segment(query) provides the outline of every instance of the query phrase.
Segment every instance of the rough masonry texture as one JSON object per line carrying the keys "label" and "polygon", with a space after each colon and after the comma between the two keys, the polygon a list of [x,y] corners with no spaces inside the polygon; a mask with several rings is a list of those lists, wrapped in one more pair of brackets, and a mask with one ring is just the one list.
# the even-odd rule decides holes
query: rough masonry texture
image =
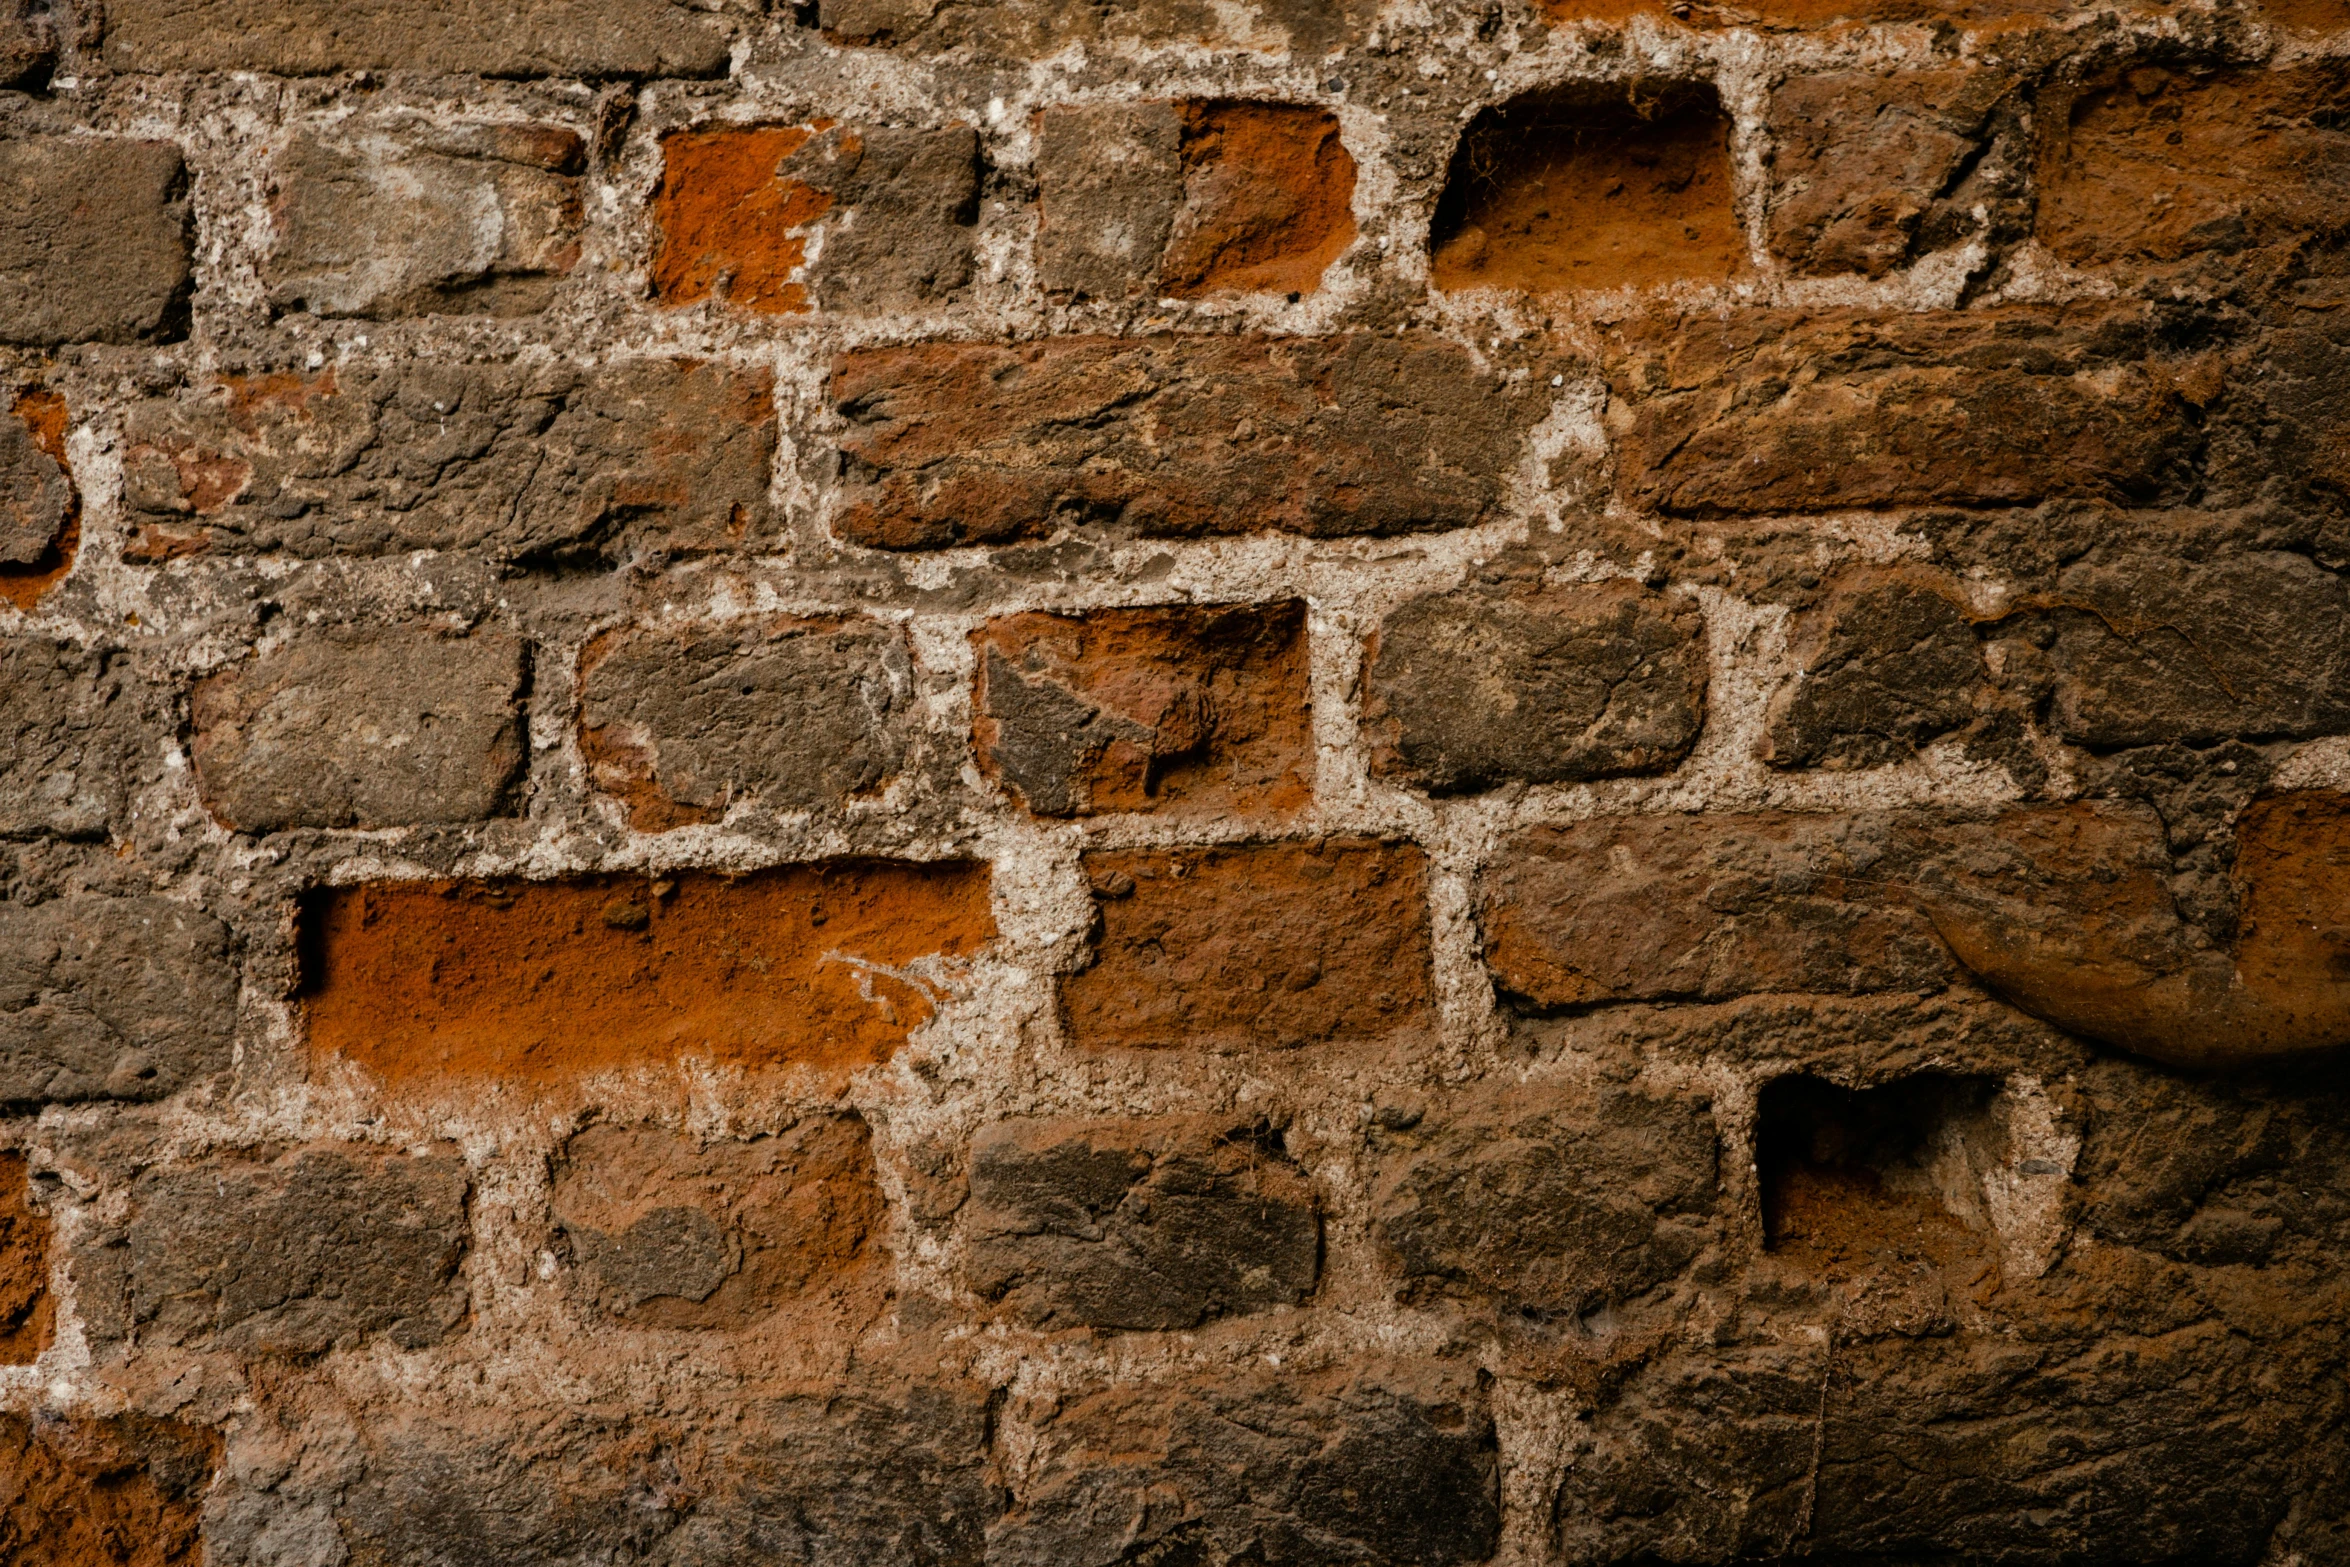
{"label": "rough masonry texture", "polygon": [[2330,0],[580,0],[33,0],[0,4],[0,1563],[45,1567],[909,1567],[2350,1567],[2350,11]]}

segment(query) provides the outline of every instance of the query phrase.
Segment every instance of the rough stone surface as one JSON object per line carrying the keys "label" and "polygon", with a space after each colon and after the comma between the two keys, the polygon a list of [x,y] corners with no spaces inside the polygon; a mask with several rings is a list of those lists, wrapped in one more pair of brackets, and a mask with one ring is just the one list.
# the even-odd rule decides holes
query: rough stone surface
{"label": "rough stone surface", "polygon": [[979,667],[974,726],[980,767],[1032,812],[1049,818],[1138,811],[1193,815],[1254,815],[1294,811],[1310,796],[1312,769],[1305,605],[1289,604],[1102,611],[1083,617],[1031,614],[994,622],[973,636]]}
{"label": "rough stone surface", "polygon": [[1703,622],[1694,605],[1618,583],[1510,595],[1465,591],[1416,599],[1390,616],[1380,629],[1369,671],[1366,717],[1379,742],[1378,768],[1439,793],[1472,791],[1511,781],[1558,784],[1667,769],[1688,752],[1702,726],[1707,672]]}
{"label": "rough stone surface", "polygon": [[916,735],[911,664],[903,633],[873,620],[785,620],[643,632],[590,644],[581,679],[581,742],[598,786],[625,802],[633,825],[649,832],[719,819],[739,801],[783,811],[821,811],[881,793],[906,765]]}
{"label": "rough stone surface", "polygon": [[1459,349],[1421,337],[1321,339],[1071,339],[1025,347],[931,345],[857,351],[835,363],[831,394],[848,427],[840,445],[852,480],[836,525],[845,540],[883,548],[907,549],[1040,538],[1066,526],[1104,526],[1175,538],[1272,530],[1321,537],[1355,533],[1385,535],[1460,527],[1484,520],[1500,500],[1500,480],[1534,418],[1526,394],[1482,371]]}
{"label": "rough stone surface", "polygon": [[50,1346],[54,1331],[54,1301],[49,1289],[50,1227],[47,1217],[31,1205],[26,1161],[19,1155],[0,1156],[0,1364],[31,1364]]}
{"label": "rough stone surface", "polygon": [[544,308],[554,283],[577,264],[584,218],[581,183],[586,151],[580,136],[559,126],[460,125],[407,138],[394,131],[347,139],[303,133],[291,142],[275,166],[277,239],[266,268],[273,304],[325,316],[394,316],[436,312],[513,315]]}
{"label": "rough stone surface", "polygon": [[1175,103],[1139,104],[1048,108],[1037,117],[1039,209],[1037,264],[1040,283],[1051,291],[1118,300],[1153,288],[1183,192],[1182,121]]}
{"label": "rough stone surface", "polygon": [[44,833],[78,837],[103,836],[124,805],[137,770],[142,728],[138,685],[120,656],[37,637],[0,639],[0,835],[15,837]]}
{"label": "rough stone surface", "polygon": [[1063,981],[1063,1016],[1072,1041],[1082,1048],[1290,1048],[1339,1040],[1369,1041],[1428,1026],[1432,1011],[1425,857],[1414,847],[1340,838],[1317,844],[1164,851],[1107,851],[1086,854],[1083,867],[1095,890],[1100,929],[1089,964]]}
{"label": "rough stone surface", "polygon": [[180,150],[170,144],[125,139],[24,136],[0,140],[0,342],[39,345],[85,342],[131,343],[172,336],[190,279],[186,178]]}
{"label": "rough stone surface", "polygon": [[1774,766],[1862,769],[1901,761],[1934,739],[1963,727],[1974,717],[1974,694],[1987,678],[1978,638],[1957,585],[1931,576],[1866,572],[1837,583],[1827,602],[1799,630],[1798,672],[1794,683],[1773,700],[1766,740],[1767,758]]}
{"label": "rough stone surface", "polygon": [[534,0],[501,13],[495,26],[458,0],[433,0],[424,6],[373,0],[325,11],[301,0],[117,0],[106,9],[105,62],[113,70],[132,72],[247,70],[295,76],[369,70],[471,73],[499,76],[711,76],[723,73],[728,57],[728,32],[718,15],[656,0]]}
{"label": "rough stone surface", "polygon": [[970,1152],[971,1200],[962,1212],[972,1287],[1025,1323],[1048,1329],[1074,1326],[1142,1330],[1194,1329],[1212,1318],[1297,1304],[1312,1290],[1320,1268],[1320,1227],[1311,1185],[1269,1128],[1193,1118],[1173,1121],[1005,1122],[982,1131]]}
{"label": "rough stone surface", "polygon": [[196,1567],[205,1559],[199,1533],[205,1490],[219,1461],[221,1441],[213,1432],[134,1414],[100,1418],[26,1417],[0,1414],[0,1554],[24,1567]]}
{"label": "rough stone surface", "polygon": [[1163,291],[1181,298],[1228,293],[1304,294],[1319,288],[1328,266],[1346,251],[1358,232],[1350,208],[1357,172],[1336,116],[1324,108],[1242,101],[1209,101],[1184,104],[1181,146],[1185,197],[1174,215],[1161,269]]}
{"label": "rough stone surface", "polygon": [[196,685],[192,705],[195,735],[190,749],[207,809],[226,826],[259,834],[291,828],[382,827],[468,821],[505,813],[524,751],[516,707],[525,675],[524,649],[512,638],[488,631],[461,638],[411,630],[300,636]]}
{"label": "rough stone surface", "polygon": [[58,42],[56,25],[47,8],[33,0],[17,0],[0,10],[0,88],[28,88],[44,82],[54,65]]}
{"label": "rough stone surface", "polygon": [[15,418],[0,418],[0,571],[36,567],[58,547],[61,537],[78,512],[78,497],[62,453],[52,450],[40,416],[50,411],[36,393],[18,398]]}
{"label": "rough stone surface", "polygon": [[756,546],[773,527],[766,498],[777,423],[767,374],[687,361],[639,360],[584,373],[570,368],[415,363],[395,370],[229,378],[195,396],[143,404],[130,412],[124,501],[142,529],[133,554],[163,559],[207,549],[365,555],[424,549],[477,551],[508,561],[703,553]]}
{"label": "rough stone surface", "polygon": [[229,1066],[239,987],[231,933],[219,920],[192,906],[160,897],[79,895],[35,905],[0,904],[0,1100],[21,1104],[102,1100],[148,1101],[164,1097]]}

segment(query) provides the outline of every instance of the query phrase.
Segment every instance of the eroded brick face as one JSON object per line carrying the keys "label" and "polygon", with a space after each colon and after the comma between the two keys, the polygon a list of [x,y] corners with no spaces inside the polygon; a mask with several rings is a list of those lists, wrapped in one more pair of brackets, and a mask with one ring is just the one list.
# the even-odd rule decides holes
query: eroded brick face
{"label": "eroded brick face", "polygon": [[13,1414],[0,1417],[0,1487],[0,1549],[28,1567],[191,1567],[205,1559],[199,1529],[204,1492],[220,1459],[220,1439],[201,1428],[131,1414],[107,1418],[30,1420]]}

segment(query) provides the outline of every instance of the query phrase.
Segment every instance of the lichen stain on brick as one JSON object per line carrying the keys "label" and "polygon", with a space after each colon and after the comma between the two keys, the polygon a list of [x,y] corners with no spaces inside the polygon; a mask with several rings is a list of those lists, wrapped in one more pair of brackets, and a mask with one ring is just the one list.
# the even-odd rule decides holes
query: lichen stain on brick
{"label": "lichen stain on brick", "polygon": [[1356,182],[1356,163],[1341,141],[1338,117],[1326,110],[1296,105],[1215,100],[1186,102],[1180,107],[1184,195],[1162,264],[1162,287],[1173,297],[1190,298],[1219,293],[1310,293],[1317,289],[1328,266],[1347,250],[1357,232],[1350,205]]}
{"label": "lichen stain on brick", "polygon": [[663,138],[664,172],[652,200],[658,236],[652,274],[654,293],[664,305],[683,306],[717,295],[732,307],[760,314],[795,314],[811,308],[803,273],[806,256],[805,227],[830,209],[832,197],[779,173],[779,165],[824,126],[733,127],[675,132]]}
{"label": "lichen stain on brick", "polygon": [[1635,82],[1604,96],[1572,94],[1529,97],[1480,113],[1461,137],[1431,231],[1433,277],[1442,289],[1495,288],[1543,293],[1729,279],[1747,269],[1747,246],[1732,199],[1728,119],[1710,85]]}
{"label": "lichen stain on brick", "polygon": [[593,1072],[698,1060],[744,1069],[802,1066],[842,1074],[888,1059],[938,1007],[937,981],[910,968],[924,958],[969,958],[995,937],[986,867],[970,862],[919,863],[852,860],[783,867],[740,876],[693,872],[656,879],[607,875],[568,881],[378,883],[322,890],[306,899],[301,915],[302,1001],[313,1059],[351,1061],[390,1085],[461,1077],[552,1084]]}
{"label": "lichen stain on brick", "polygon": [[81,507],[64,441],[70,417],[63,396],[38,386],[19,391],[10,410],[22,430],[0,430],[0,599],[26,612],[71,571],[81,538]]}
{"label": "lichen stain on brick", "polygon": [[0,1558],[17,1567],[201,1567],[206,1554],[199,1535],[205,1491],[219,1462],[223,1442],[215,1432],[132,1414],[103,1419],[46,1417],[30,1420],[15,1414],[0,1415]]}

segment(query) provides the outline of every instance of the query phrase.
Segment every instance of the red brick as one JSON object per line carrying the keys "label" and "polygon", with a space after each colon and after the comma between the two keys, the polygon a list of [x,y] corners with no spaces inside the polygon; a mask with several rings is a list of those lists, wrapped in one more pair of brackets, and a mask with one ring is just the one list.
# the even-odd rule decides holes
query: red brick
{"label": "red brick", "polygon": [[710,297],[718,289],[732,308],[766,314],[800,312],[811,308],[802,273],[807,227],[831,206],[830,197],[778,172],[783,160],[806,143],[815,130],[800,126],[732,126],[672,132],[662,139],[663,175],[651,202],[658,235],[652,270],[654,294],[664,305],[684,305]]}
{"label": "red brick", "polygon": [[64,446],[69,416],[63,396],[37,386],[21,390],[13,397],[12,418],[0,417],[0,601],[28,611],[70,571],[81,540],[79,493]]}
{"label": "red brick", "polygon": [[52,1304],[48,1291],[49,1223],[29,1206],[28,1162],[19,1154],[0,1155],[0,1364],[30,1364],[49,1345],[52,1331]]}
{"label": "red brick", "polygon": [[1434,1024],[1425,859],[1416,846],[1336,838],[1319,844],[1274,844],[1166,851],[1106,851],[1084,856],[1101,921],[1092,963],[1063,981],[1064,1016],[1072,1040],[1082,1048],[1283,1048],[1337,1041],[1369,1042]]}
{"label": "red brick", "polygon": [[1356,235],[1351,206],[1357,167],[1341,141],[1338,118],[1328,110],[1295,105],[1237,101],[1204,101],[1181,105],[1184,194],[1162,264],[1162,287],[1177,298],[1230,292],[1311,293]]}
{"label": "red brick", "polygon": [[0,1414],[0,1558],[15,1567],[201,1567],[205,1554],[199,1535],[204,1495],[220,1459],[221,1440],[210,1431],[131,1414],[107,1419],[63,1419]]}

